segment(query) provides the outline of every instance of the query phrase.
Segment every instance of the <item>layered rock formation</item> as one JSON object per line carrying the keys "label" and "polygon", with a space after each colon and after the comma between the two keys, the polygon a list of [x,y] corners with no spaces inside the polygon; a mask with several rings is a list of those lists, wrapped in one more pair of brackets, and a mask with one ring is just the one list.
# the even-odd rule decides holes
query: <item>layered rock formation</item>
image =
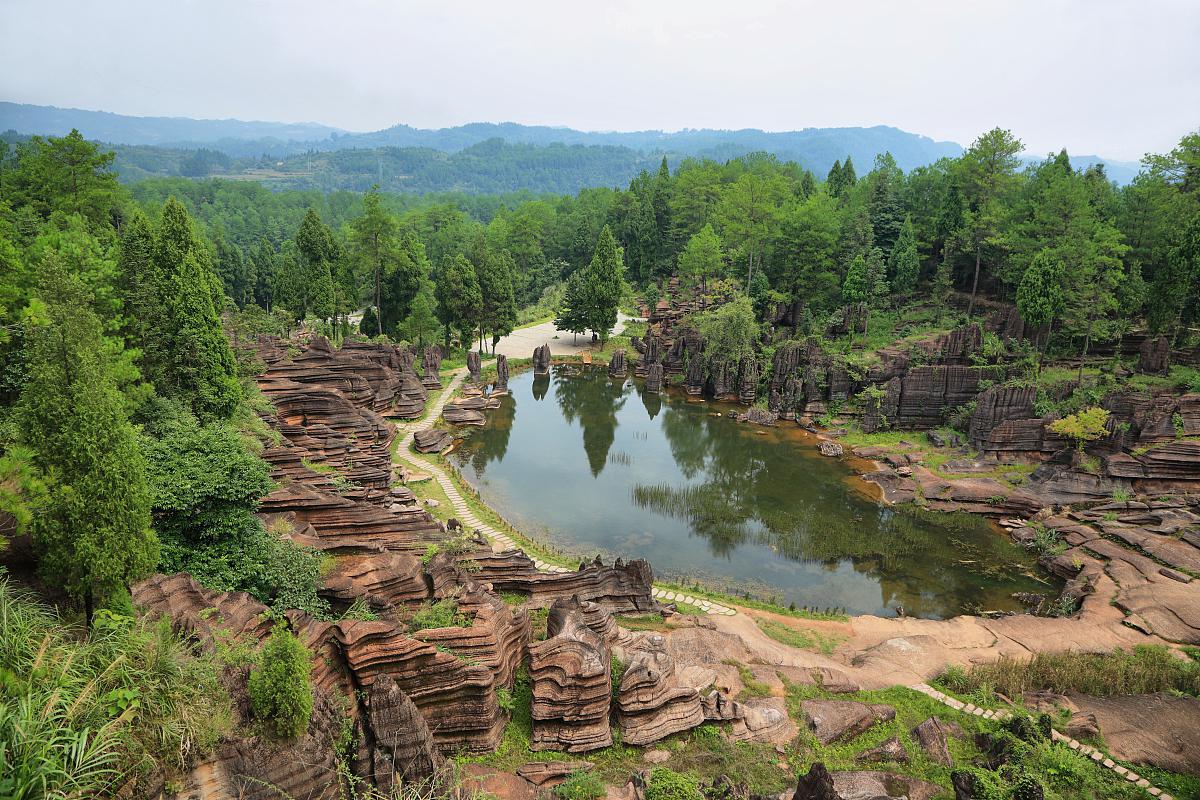
{"label": "layered rock formation", "polygon": [[549,749],[573,753],[603,748],[613,744],[608,713],[612,695],[610,653],[605,639],[586,624],[575,601],[557,601],[551,606],[547,623],[547,639],[530,646],[530,677],[532,684],[532,750]]}
{"label": "layered rock formation", "polygon": [[441,384],[439,372],[442,358],[441,349],[434,344],[426,348],[423,355],[423,370],[422,385],[429,390],[437,390],[441,388]]}
{"label": "layered rock formation", "polygon": [[663,637],[656,635],[645,635],[627,650],[629,661],[618,690],[617,703],[619,724],[623,742],[630,745],[643,745],[658,741],[672,734],[687,730],[702,724],[705,718],[700,696],[696,689],[683,683],[677,675],[674,659],[668,654]]}
{"label": "layered rock formation", "polygon": [[478,384],[481,372],[481,358],[478,351],[469,351],[467,355],[466,364],[468,370],[469,376],[468,380],[474,384]]}
{"label": "layered rock formation", "polygon": [[480,568],[474,576],[477,580],[491,584],[496,592],[523,595],[532,606],[549,607],[559,597],[576,596],[582,600],[592,601],[611,613],[642,613],[656,611],[659,607],[652,595],[653,574],[649,563],[643,560],[624,562],[619,559],[611,566],[605,566],[598,557],[594,561],[582,563],[577,571],[569,572],[540,572],[526,554],[516,549],[495,554],[489,550],[472,554]]}

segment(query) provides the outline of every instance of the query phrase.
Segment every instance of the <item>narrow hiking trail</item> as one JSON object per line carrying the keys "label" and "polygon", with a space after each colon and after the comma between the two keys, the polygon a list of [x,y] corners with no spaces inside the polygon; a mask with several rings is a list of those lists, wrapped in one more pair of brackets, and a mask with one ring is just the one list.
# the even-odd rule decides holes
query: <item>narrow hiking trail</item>
{"label": "narrow hiking trail", "polygon": [[[497,552],[522,548],[510,535],[482,521],[473,513],[452,479],[445,469],[415,455],[411,449],[415,433],[433,426],[452,397],[469,373],[465,367],[457,370],[421,419],[399,425],[403,435],[396,450],[396,457],[405,463],[430,474],[448,498],[457,518],[467,530],[479,530],[489,541]],[[652,596],[661,601],[684,603],[700,609],[707,614],[731,616],[737,613],[734,609],[716,602],[655,585]],[[541,571],[558,573],[571,571],[566,568],[551,564],[531,555],[535,565]],[[495,361],[486,361],[481,366],[491,366]]]}

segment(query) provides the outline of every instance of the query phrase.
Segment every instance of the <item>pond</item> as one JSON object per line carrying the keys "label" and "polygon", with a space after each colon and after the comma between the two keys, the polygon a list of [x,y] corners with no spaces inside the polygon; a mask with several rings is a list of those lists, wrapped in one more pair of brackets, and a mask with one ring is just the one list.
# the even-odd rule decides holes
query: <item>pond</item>
{"label": "pond", "polygon": [[935,618],[986,610],[1020,610],[1013,592],[1046,593],[1053,586],[1030,552],[1017,545],[983,519],[969,514],[941,514],[877,503],[847,465],[817,453],[815,438],[789,422],[773,429],[740,423],[720,415],[732,407],[670,394],[644,393],[640,379],[611,379],[604,368],[565,364],[540,377],[526,371],[510,379],[510,394],[450,457],[487,503],[526,534],[572,554],[649,559],[657,576],[807,607],[842,609],[849,613],[898,614]]}

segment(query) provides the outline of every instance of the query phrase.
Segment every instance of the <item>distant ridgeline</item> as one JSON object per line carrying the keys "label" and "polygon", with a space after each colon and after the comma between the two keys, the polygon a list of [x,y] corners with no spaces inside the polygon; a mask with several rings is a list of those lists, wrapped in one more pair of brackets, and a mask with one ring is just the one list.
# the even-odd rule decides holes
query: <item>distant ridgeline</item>
{"label": "distant ridgeline", "polygon": [[[870,164],[878,153],[890,152],[904,171],[963,153],[963,147],[885,126],[866,128],[818,128],[774,133],[753,129],[734,131],[707,130],[616,132],[586,132],[559,127],[480,123],[427,131],[403,125],[368,133],[351,133],[316,123],[284,123],[127,116],[109,113],[0,102],[0,129],[10,141],[34,134],[62,136],[75,127],[89,139],[109,144],[117,155],[115,166],[123,183],[155,176],[201,177],[222,176],[259,181],[272,188],[364,191],[376,183],[386,192],[439,192],[496,193],[518,191],[571,194],[589,186],[623,187],[642,170],[654,170],[665,156],[672,167],[689,156],[722,161],[760,151],[824,175],[835,161],[850,155],[857,164]],[[1135,164],[1105,161],[1110,177],[1124,184],[1138,171]],[[1078,168],[1101,160],[1095,156],[1071,158]]]}

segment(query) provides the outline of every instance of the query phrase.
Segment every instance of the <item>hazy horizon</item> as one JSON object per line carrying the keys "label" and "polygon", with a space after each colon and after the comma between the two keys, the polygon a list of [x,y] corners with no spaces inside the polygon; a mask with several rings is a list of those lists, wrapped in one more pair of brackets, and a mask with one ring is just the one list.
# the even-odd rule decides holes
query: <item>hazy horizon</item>
{"label": "hazy horizon", "polygon": [[319,123],[351,131],[372,131],[400,124],[435,129],[473,122],[512,122],[598,132],[699,129],[788,131],[807,128],[887,126],[964,145],[996,125],[1011,129],[1034,155],[1060,150],[1135,162],[1147,152],[1165,151],[1200,123],[1200,47],[1200,4],[1169,0],[1134,5],[1112,0],[1007,3],[1003,8],[941,0],[902,4],[858,0],[838,7],[755,0],[730,8],[708,3],[617,3],[589,12],[542,0],[513,8],[470,2],[446,6],[427,0],[399,5],[360,0],[332,8],[309,2],[219,0],[167,6],[142,0],[100,5],[77,0],[9,0],[0,14],[0,95],[15,102],[153,116]]}

